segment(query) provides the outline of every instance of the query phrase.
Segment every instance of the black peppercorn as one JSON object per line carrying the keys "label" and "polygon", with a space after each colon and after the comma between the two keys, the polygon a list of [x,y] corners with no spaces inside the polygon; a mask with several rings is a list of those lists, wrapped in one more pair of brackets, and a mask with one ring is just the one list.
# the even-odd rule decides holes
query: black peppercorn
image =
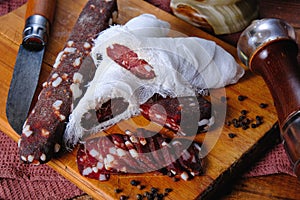
{"label": "black peppercorn", "polygon": [[136,186],[140,184],[140,182],[136,180],[131,180],[130,183],[132,186]]}
{"label": "black peppercorn", "polygon": [[235,128],[239,128],[240,126],[240,124],[239,123],[235,123],[234,126]]}
{"label": "black peppercorn", "polygon": [[263,118],[260,116],[256,116],[256,123],[257,125],[261,125],[263,122]]}
{"label": "black peppercorn", "polygon": [[143,199],[143,195],[139,194],[137,194],[136,197],[137,200],[142,200]]}
{"label": "black peppercorn", "polygon": [[175,177],[172,177],[172,180],[175,182],[177,182],[179,179]]}
{"label": "black peppercorn", "polygon": [[158,191],[158,189],[153,187],[151,189],[152,194],[153,193],[157,193]]}
{"label": "black peppercorn", "polygon": [[171,188],[165,188],[165,192],[168,193],[172,192],[174,190]]}
{"label": "black peppercorn", "polygon": [[269,105],[265,103],[260,103],[259,107],[260,105],[260,108],[265,108]]}
{"label": "black peppercorn", "polygon": [[233,133],[229,133],[228,136],[231,138],[233,138],[237,136],[237,135]]}
{"label": "black peppercorn", "polygon": [[137,185],[137,188],[141,190],[142,190],[146,187],[143,185],[139,185],[141,184]]}
{"label": "black peppercorn", "polygon": [[117,188],[113,191],[118,194],[118,193],[122,192],[122,189],[118,188]]}
{"label": "black peppercorn", "polygon": [[120,200],[127,200],[129,198],[127,196],[123,195],[121,195],[120,198]]}
{"label": "black peppercorn", "polygon": [[225,124],[228,126],[232,125],[231,124],[231,121],[227,121]]}
{"label": "black peppercorn", "polygon": [[243,101],[248,97],[241,95],[239,95],[238,98],[239,101]]}
{"label": "black peppercorn", "polygon": [[240,117],[239,115],[239,121],[241,121],[245,119],[247,117],[245,115],[241,115]]}
{"label": "black peppercorn", "polygon": [[247,110],[242,110],[241,113],[242,115],[246,115],[247,114]]}
{"label": "black peppercorn", "polygon": [[256,120],[261,121],[262,121],[262,117],[260,116],[256,116]]}
{"label": "black peppercorn", "polygon": [[175,175],[170,171],[167,173],[167,176],[172,177]]}
{"label": "black peppercorn", "polygon": [[163,194],[160,193],[156,196],[158,200],[162,200],[164,198],[164,194]]}

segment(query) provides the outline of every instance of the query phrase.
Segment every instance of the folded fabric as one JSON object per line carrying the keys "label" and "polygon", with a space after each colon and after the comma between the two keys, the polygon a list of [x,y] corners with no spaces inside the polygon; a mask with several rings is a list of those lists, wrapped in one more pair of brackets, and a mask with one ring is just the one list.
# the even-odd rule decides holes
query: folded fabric
{"label": "folded fabric", "polygon": [[0,130],[0,199],[67,199],[84,194],[84,192],[82,191],[51,168],[46,165],[35,166],[21,163],[19,158],[18,151],[17,143],[15,142],[2,132]]}
{"label": "folded fabric", "polygon": [[[87,91],[76,106],[72,113],[64,136],[66,143],[72,146],[82,138],[98,132],[124,119],[127,119],[135,115],[139,114],[139,106],[151,98],[154,94],[158,94],[164,97],[176,97],[193,96],[197,93],[202,94],[205,89],[222,88],[230,84],[236,83],[244,74],[244,69],[238,65],[232,55],[231,55],[213,41],[203,39],[196,37],[168,37],[169,25],[167,22],[157,19],[154,15],[144,14],[130,20],[125,26],[114,26],[104,31],[96,38],[94,47],[91,53],[97,68],[94,78],[88,85]],[[115,113],[114,117],[99,123],[95,112],[105,103],[113,99],[123,99],[127,107],[119,113]]]}
{"label": "folded fabric", "polygon": [[7,14],[7,13],[12,11],[27,2],[27,0],[1,0],[0,3],[0,16]]}

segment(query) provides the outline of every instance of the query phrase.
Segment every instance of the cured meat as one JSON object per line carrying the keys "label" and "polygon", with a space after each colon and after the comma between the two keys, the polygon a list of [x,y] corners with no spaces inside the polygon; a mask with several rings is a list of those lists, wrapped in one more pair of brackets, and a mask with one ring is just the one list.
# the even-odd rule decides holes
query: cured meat
{"label": "cured meat", "polygon": [[133,51],[131,50],[127,47],[123,45],[117,44],[112,44],[111,46],[107,48],[107,55],[113,60],[121,66],[128,70],[132,73],[139,78],[144,79],[151,79],[155,77],[155,72],[153,71],[153,67],[147,63],[148,62],[143,59],[139,59],[137,54]]}
{"label": "cured meat", "polygon": [[[140,105],[140,109],[141,113],[145,118],[162,126],[166,127],[170,129],[179,135],[190,136],[195,135],[202,132],[206,132],[214,123],[214,117],[212,114],[211,103],[203,97],[199,95],[195,96],[174,98],[168,97],[164,98],[160,95],[156,94],[145,103]],[[109,100],[100,107],[95,110],[91,110],[89,114],[85,114],[83,123],[88,127],[89,124],[101,123],[110,119],[125,111],[128,107],[128,103],[122,98],[115,98]],[[96,113],[95,116],[98,120],[93,120],[92,113]]]}
{"label": "cured meat", "polygon": [[84,176],[102,181],[108,180],[111,174],[120,174],[137,173],[156,172],[171,176],[178,176],[185,180],[190,179],[197,175],[201,175],[204,171],[204,160],[201,154],[201,144],[195,142],[187,139],[181,138],[173,139],[167,138],[160,134],[143,129],[139,129],[135,132],[125,131],[126,134],[117,133],[99,137],[88,139],[85,143],[80,145],[77,154],[77,164],[80,173]]}
{"label": "cured meat", "polygon": [[[170,29],[166,22],[158,19],[154,16],[148,15],[141,15],[131,20],[123,26],[113,26],[99,34],[95,41],[95,46],[92,51],[91,54],[97,68],[95,75],[93,79],[88,86],[87,91],[72,113],[66,130],[64,135],[64,139],[67,144],[72,146],[83,138],[101,131],[121,121],[140,114],[140,105],[145,103],[156,94],[170,98],[195,96],[195,94],[203,95],[208,89],[225,87],[226,85],[235,83],[244,75],[244,69],[238,65],[232,56],[214,42],[195,37],[168,37],[167,33]],[[199,118],[198,114],[195,118],[184,114],[188,114],[189,110],[182,112],[180,118],[176,113],[176,108],[165,100],[166,107],[174,110],[168,115],[166,124],[163,120],[159,120],[160,123],[182,134],[192,134],[197,132],[199,122],[200,131],[206,130],[207,125],[212,124],[213,118],[204,116]],[[104,105],[107,101],[119,98],[125,99],[128,103],[127,109],[120,113],[111,117],[107,120],[99,120],[93,112]],[[186,104],[196,105],[191,108],[195,108],[200,104],[196,101],[189,103],[187,98]],[[144,105],[144,111],[149,118],[154,118],[147,113],[149,109]],[[180,126],[188,126],[179,128],[179,122],[172,122],[172,120],[180,119]],[[154,113],[163,116],[160,109]],[[192,123],[196,127],[191,127]],[[92,115],[94,119],[90,120]],[[93,123],[99,121],[102,123]],[[196,109],[195,112],[200,111]]]}
{"label": "cured meat", "polygon": [[214,117],[212,114],[211,103],[200,95],[187,97],[169,98],[171,97],[164,98],[158,95],[156,95],[140,106],[141,113],[145,118],[149,120],[157,123],[168,128],[181,135],[186,135],[190,136],[202,132],[206,132],[214,123]]}
{"label": "cured meat", "polygon": [[86,78],[78,71],[83,61],[89,54],[94,44],[94,40],[98,33],[107,28],[112,23],[113,19],[116,15],[117,5],[115,0],[108,1],[104,0],[89,0],[82,11],[63,51],[60,52],[53,67],[53,69],[47,81],[43,85],[43,89],[35,106],[25,122],[19,144],[20,159],[26,163],[38,164],[47,162],[54,156],[61,151],[63,143],[62,137],[69,115],[73,108],[73,102],[82,95],[82,91],[78,85]]}

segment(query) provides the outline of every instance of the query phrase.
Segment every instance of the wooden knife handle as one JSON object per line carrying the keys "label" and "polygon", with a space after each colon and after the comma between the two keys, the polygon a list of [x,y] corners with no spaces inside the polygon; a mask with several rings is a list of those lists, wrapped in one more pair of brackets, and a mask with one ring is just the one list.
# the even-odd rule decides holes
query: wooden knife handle
{"label": "wooden knife handle", "polygon": [[44,16],[48,21],[51,25],[53,21],[55,8],[56,0],[28,0],[27,5],[26,15],[25,16],[27,20],[29,16],[36,15],[36,14]]}

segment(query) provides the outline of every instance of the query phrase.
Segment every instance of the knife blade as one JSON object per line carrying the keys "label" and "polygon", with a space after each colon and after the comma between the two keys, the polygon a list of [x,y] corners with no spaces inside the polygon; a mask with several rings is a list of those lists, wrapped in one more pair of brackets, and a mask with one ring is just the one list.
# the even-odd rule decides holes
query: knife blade
{"label": "knife blade", "polygon": [[11,82],[6,105],[6,115],[9,123],[14,130],[20,135],[22,131],[22,127],[27,117],[31,104],[34,95],[37,87],[46,45],[47,44],[50,31],[50,26],[53,22],[56,0],[28,0],[25,18],[26,18],[25,25],[23,32],[23,39],[18,52],[14,68],[13,76]]}

